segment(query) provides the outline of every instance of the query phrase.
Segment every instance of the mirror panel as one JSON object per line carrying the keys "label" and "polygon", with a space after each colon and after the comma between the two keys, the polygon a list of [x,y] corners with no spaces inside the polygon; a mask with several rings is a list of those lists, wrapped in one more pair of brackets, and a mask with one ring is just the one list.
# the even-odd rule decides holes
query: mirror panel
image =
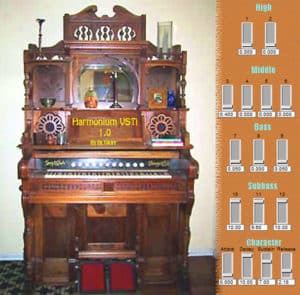
{"label": "mirror panel", "polygon": [[88,90],[92,88],[95,92],[97,96],[98,102],[113,102],[113,75],[115,75],[115,80],[116,94],[118,102],[134,103],[137,101],[138,91],[138,83],[135,74],[131,71],[129,67],[125,65],[101,64],[87,64],[82,67],[79,74],[79,87],[78,92],[80,100],[84,102],[84,97]]}

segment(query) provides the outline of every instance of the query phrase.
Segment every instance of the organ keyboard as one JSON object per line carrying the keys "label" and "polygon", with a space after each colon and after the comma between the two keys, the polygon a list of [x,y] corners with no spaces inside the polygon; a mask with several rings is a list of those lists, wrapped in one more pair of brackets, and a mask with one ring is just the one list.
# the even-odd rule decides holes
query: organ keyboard
{"label": "organ keyboard", "polygon": [[40,177],[44,178],[93,179],[116,179],[120,178],[125,179],[169,179],[181,173],[184,177],[186,171],[188,168],[188,162],[185,160],[171,159],[140,159],[120,158],[116,159],[112,158],[69,158],[51,159],[35,159],[28,165],[32,167],[31,177],[35,178]]}
{"label": "organ keyboard", "polygon": [[[111,18],[107,16],[97,17],[95,6],[89,6],[77,15],[64,15],[64,39],[52,47],[38,47],[32,44],[24,51],[25,93],[25,128],[20,146],[23,156],[19,163],[18,173],[21,180],[22,202],[25,221],[24,241],[25,277],[25,292],[31,293],[36,284],[46,283],[74,285],[81,292],[80,266],[87,261],[93,262],[130,259],[135,266],[138,285],[157,284],[176,284],[178,280],[187,281],[188,249],[190,235],[189,222],[194,200],[194,182],[198,175],[198,165],[189,152],[192,148],[186,128],[185,84],[186,52],[176,45],[162,60],[159,49],[145,39],[145,16],[136,16],[119,6],[113,7],[116,15]],[[167,102],[167,93],[172,93],[172,101]]]}
{"label": "organ keyboard", "polygon": [[70,171],[66,170],[62,171],[63,170],[55,170],[49,169],[44,175],[45,178],[53,178],[86,179],[117,179],[121,178],[126,179],[163,179],[161,178],[168,179],[173,177],[166,171],[162,171],[154,170],[150,171],[144,170],[145,171],[132,170],[127,172],[123,171],[115,170],[117,171],[111,171],[83,170],[79,172],[75,170],[74,171],[70,170]]}
{"label": "organ keyboard", "polygon": [[34,177],[80,179],[116,179],[120,178],[127,179],[168,179],[172,178],[172,171],[178,175],[179,167],[181,171],[186,165],[182,159],[181,162],[181,167],[178,166],[179,161],[177,161],[166,159],[130,159],[128,158],[124,159],[100,158],[88,159],[75,159],[73,158],[69,159],[64,158],[60,159],[38,159],[34,161],[36,166],[32,175]]}

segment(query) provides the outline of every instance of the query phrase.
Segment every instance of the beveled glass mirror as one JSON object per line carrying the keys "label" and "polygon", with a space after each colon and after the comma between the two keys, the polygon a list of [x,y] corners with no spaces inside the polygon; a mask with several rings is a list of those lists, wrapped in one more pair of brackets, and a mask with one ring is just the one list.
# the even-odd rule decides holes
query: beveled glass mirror
{"label": "beveled glass mirror", "polygon": [[[113,102],[115,99],[121,103],[136,103],[138,94],[138,84],[137,79],[135,75],[127,65],[121,64],[114,63],[110,64],[87,64],[82,67],[79,73],[79,86],[78,93],[81,101],[84,101],[85,95],[89,89],[93,89],[95,92],[99,103],[104,102]],[[113,88],[115,83],[115,89]]]}

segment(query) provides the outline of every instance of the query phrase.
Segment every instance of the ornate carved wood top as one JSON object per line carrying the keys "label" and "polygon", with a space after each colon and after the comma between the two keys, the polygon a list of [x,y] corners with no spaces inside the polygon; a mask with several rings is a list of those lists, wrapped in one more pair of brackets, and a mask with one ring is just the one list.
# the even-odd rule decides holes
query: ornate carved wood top
{"label": "ornate carved wood top", "polygon": [[[163,147],[169,149],[175,148],[183,150],[192,148],[185,127],[186,122],[185,93],[186,52],[181,50],[180,44],[173,46],[169,57],[161,58],[157,55],[157,47],[145,39],[146,16],[133,14],[121,6],[114,6],[114,16],[97,16],[97,6],[91,5],[74,15],[64,14],[64,39],[52,47],[44,47],[31,44],[24,52],[25,92],[25,115],[29,126],[28,137],[24,142],[28,144],[33,143],[33,150],[48,149],[58,150],[89,149],[93,150],[102,149],[157,149],[162,147],[151,138],[173,137],[181,142]],[[135,119],[142,115],[142,119],[137,119],[138,128],[129,122],[128,127],[119,124],[117,130],[111,126],[106,126],[112,134],[100,134],[99,128],[90,128],[81,127],[75,132],[70,122],[75,110],[79,110],[78,119],[92,119],[99,116],[103,117],[113,104],[112,85],[111,75],[113,70],[118,72],[119,84],[117,94],[118,102],[121,107],[120,111],[114,110],[109,115],[118,122],[125,116]],[[90,110],[85,103],[85,95],[90,87],[95,90],[97,102],[95,110]],[[66,146],[62,145],[57,145],[55,141],[48,141],[48,137],[56,138],[59,133],[67,134]],[[54,105],[48,108],[40,101],[44,98],[54,98]],[[167,104],[167,94],[169,90],[173,97],[173,104]],[[160,103],[160,96],[164,98],[164,103]],[[152,117],[161,119],[154,121],[150,121]],[[61,124],[59,124],[57,117],[61,118]],[[128,133],[129,128],[133,133]],[[129,110],[133,113],[125,113]]]}
{"label": "ornate carved wood top", "polygon": [[88,41],[94,40],[99,41],[145,41],[145,32],[146,16],[144,15],[138,16],[133,14],[121,6],[114,6],[113,10],[116,14],[111,17],[104,15],[100,17],[96,16],[97,6],[93,5],[87,7],[80,12],[74,15],[64,14],[64,41],[75,41],[73,40]]}

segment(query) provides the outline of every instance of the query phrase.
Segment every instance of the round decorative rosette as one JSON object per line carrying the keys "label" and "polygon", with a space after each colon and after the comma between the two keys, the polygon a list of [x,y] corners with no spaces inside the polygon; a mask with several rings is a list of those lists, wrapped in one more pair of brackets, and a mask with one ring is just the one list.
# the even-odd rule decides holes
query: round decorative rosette
{"label": "round decorative rosette", "polygon": [[43,116],[40,117],[38,122],[37,125],[37,130],[38,132],[42,132],[48,135],[55,137],[60,133],[64,132],[65,128],[65,127],[60,116],[56,115],[52,113],[48,113]]}
{"label": "round decorative rosette", "polygon": [[162,137],[173,133],[175,129],[175,127],[172,118],[164,114],[160,114],[156,116],[154,116],[152,117],[148,126],[148,129],[153,137]]}

